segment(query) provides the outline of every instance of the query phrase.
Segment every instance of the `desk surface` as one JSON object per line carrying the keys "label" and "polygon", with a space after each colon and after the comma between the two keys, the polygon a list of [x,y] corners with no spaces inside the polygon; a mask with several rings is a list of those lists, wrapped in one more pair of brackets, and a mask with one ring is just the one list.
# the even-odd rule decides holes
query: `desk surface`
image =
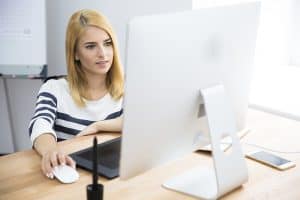
{"label": "desk surface", "polygon": [[[86,199],[86,193],[85,186],[91,183],[91,174],[79,168],[80,178],[76,183],[70,184],[61,184],[56,180],[51,180],[42,175],[40,168],[40,158],[33,150],[29,150],[0,157],[0,200],[29,199],[62,199],[66,200],[70,199]],[[168,190],[161,187],[161,183],[173,176],[199,165],[208,165],[211,161],[209,154],[201,153],[192,153],[177,160],[155,168],[143,174],[126,181],[120,180],[119,178],[108,181],[102,178],[98,179],[105,185],[105,194],[104,199],[128,199],[171,200],[196,199],[191,197]],[[222,199],[288,199],[286,200],[300,199],[300,154],[278,154],[294,161],[297,166],[286,171],[279,171],[247,159],[247,163],[249,172],[249,179],[247,183],[223,197]],[[248,126],[252,131],[242,139],[244,152],[256,149],[244,143],[252,143],[283,151],[300,151],[300,122],[280,117],[259,111],[249,109],[248,118]],[[88,136],[61,142],[60,144],[66,153],[71,153],[80,149],[90,146],[92,142],[92,136]],[[117,134],[103,134],[97,137],[101,141],[106,141],[119,135]]]}

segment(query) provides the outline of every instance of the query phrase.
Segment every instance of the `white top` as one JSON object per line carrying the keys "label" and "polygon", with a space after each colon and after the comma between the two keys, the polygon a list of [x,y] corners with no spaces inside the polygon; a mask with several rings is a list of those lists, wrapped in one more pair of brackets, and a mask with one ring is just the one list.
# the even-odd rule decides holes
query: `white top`
{"label": "white top", "polygon": [[108,92],[102,99],[90,101],[86,100],[86,107],[81,108],[76,105],[71,96],[67,81],[63,79],[54,80],[52,79],[43,84],[41,87],[37,97],[37,101],[34,115],[29,124],[29,133],[32,143],[40,135],[44,133],[52,133],[57,138],[64,139],[68,139],[73,137],[93,122],[98,121],[112,119],[118,117],[122,114],[122,98],[116,102]]}

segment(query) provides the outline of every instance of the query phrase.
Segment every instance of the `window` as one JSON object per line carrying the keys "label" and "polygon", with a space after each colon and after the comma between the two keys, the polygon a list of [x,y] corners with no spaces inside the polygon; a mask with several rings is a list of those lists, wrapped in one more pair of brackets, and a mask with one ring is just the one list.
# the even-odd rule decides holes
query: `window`
{"label": "window", "polygon": [[[250,98],[250,106],[256,108],[282,115],[288,117],[300,120],[300,34],[300,13],[296,11],[300,9],[300,0],[260,0],[261,4],[261,8],[260,25],[258,31],[258,35],[255,60],[255,70],[253,76],[252,86]],[[234,4],[255,1],[253,0],[193,0],[193,9],[218,5]]]}

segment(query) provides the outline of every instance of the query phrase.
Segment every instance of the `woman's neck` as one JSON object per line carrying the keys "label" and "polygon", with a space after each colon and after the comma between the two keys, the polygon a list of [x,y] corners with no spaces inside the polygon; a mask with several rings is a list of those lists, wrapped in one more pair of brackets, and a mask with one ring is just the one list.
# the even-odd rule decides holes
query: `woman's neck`
{"label": "woman's neck", "polygon": [[87,79],[87,95],[85,98],[89,100],[97,100],[101,98],[107,94],[106,80],[106,76],[102,76],[96,75],[98,76],[88,76]]}

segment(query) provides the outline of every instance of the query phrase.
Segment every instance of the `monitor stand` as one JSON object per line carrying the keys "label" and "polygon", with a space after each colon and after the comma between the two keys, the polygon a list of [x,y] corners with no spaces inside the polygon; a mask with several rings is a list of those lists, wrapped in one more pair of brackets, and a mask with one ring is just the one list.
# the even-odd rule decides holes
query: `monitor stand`
{"label": "monitor stand", "polygon": [[[199,198],[204,199],[216,199],[238,187],[247,181],[248,177],[248,171],[242,150],[237,136],[236,125],[234,115],[231,109],[231,105],[227,97],[223,85],[217,85],[212,87],[204,89],[201,89],[201,94],[204,104],[205,112],[207,116],[209,130],[209,134],[212,148],[212,154],[214,166],[213,168],[208,168],[198,167],[173,178],[164,183],[163,186],[169,189],[173,190]],[[232,146],[229,152],[223,152],[221,149],[221,139],[226,136],[232,137]]]}

